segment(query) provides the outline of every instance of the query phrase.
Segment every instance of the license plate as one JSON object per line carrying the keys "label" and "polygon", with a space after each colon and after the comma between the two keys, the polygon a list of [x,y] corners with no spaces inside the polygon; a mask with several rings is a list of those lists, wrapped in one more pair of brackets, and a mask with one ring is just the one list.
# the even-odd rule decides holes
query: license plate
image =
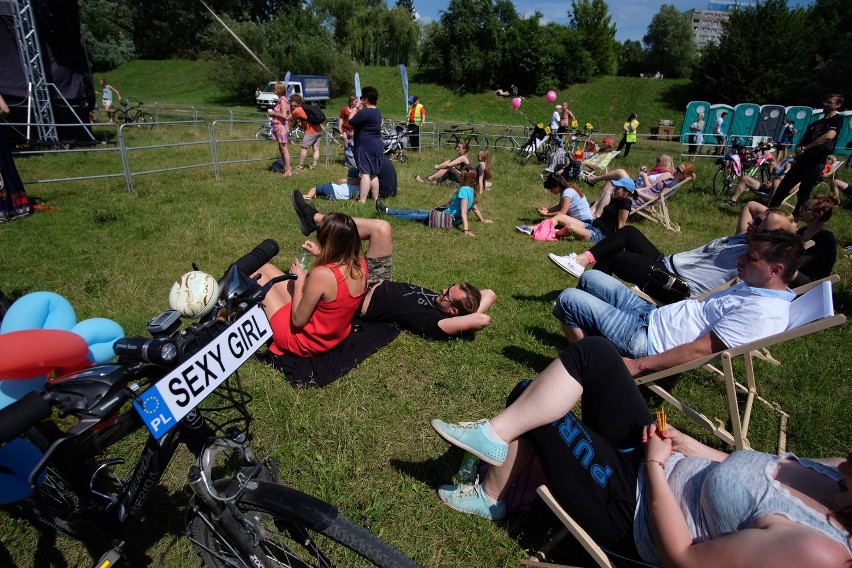
{"label": "license plate", "polygon": [[246,360],[272,337],[272,330],[261,306],[255,306],[227,328],[213,341],[180,366],[146,390],[133,404],[145,424],[155,439],[159,439],[195,408],[243,364]]}

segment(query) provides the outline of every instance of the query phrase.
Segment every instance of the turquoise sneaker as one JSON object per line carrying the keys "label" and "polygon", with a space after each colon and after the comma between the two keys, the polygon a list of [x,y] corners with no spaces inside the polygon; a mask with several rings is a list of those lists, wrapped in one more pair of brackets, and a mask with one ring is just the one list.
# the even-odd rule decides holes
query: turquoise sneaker
{"label": "turquoise sneaker", "polygon": [[475,515],[494,521],[498,521],[504,518],[506,514],[506,504],[502,501],[494,501],[486,496],[477,479],[474,485],[441,485],[438,490],[438,496],[448,506],[457,511]]}
{"label": "turquoise sneaker", "polygon": [[456,424],[450,424],[438,419],[432,419],[431,425],[444,439],[454,445],[471,452],[479,458],[492,465],[499,466],[505,462],[508,451],[508,444],[501,440],[494,433],[486,419],[475,422],[464,422]]}

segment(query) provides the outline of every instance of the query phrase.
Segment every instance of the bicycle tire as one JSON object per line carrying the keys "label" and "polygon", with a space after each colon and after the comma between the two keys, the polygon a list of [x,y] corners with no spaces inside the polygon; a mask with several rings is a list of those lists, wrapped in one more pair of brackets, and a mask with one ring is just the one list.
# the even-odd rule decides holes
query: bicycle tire
{"label": "bicycle tire", "polygon": [[533,144],[529,143],[524,143],[517,151],[515,155],[515,161],[520,165],[526,165],[529,161],[531,157],[535,154],[535,148]]}
{"label": "bicycle tire", "polygon": [[517,150],[517,144],[513,137],[507,136],[499,136],[494,142],[492,147],[496,150],[514,152]]}
{"label": "bicycle tire", "polygon": [[[7,509],[27,519],[34,525],[52,532],[57,532],[78,540],[85,541],[92,535],[97,534],[97,528],[93,526],[83,527],[69,520],[79,505],[79,499],[71,484],[55,469],[48,467],[45,471],[44,479],[31,496],[7,505]],[[21,436],[35,445],[42,452],[46,451],[49,445],[49,441],[38,425]]]}
{"label": "bicycle tire", "polygon": [[272,139],[271,132],[271,128],[265,125],[259,128],[255,133],[255,140],[268,140]]}
{"label": "bicycle tire", "polygon": [[[342,516],[338,516],[322,530],[312,530],[297,522],[285,518],[283,511],[275,510],[278,502],[250,503],[243,499],[236,504],[241,514],[261,529],[255,536],[260,537],[258,547],[273,564],[293,568],[309,568],[375,566],[382,568],[417,568],[416,564],[402,553],[368,530],[353,523]],[[205,565],[211,568],[228,568],[234,565],[255,565],[246,559],[242,559],[237,547],[223,531],[196,511],[187,521],[187,534]]]}
{"label": "bicycle tire", "polygon": [[736,182],[736,179],[731,172],[729,172],[727,167],[721,166],[714,176],[712,184],[713,190],[717,197],[722,197],[732,192],[734,186]]}
{"label": "bicycle tire", "polygon": [[118,125],[125,124],[130,122],[127,111],[120,109],[113,112],[113,122]]}
{"label": "bicycle tire", "polygon": [[136,115],[134,121],[139,128],[143,128],[147,130],[152,130],[156,122],[156,121],[153,115],[149,113],[145,112],[141,112]]}

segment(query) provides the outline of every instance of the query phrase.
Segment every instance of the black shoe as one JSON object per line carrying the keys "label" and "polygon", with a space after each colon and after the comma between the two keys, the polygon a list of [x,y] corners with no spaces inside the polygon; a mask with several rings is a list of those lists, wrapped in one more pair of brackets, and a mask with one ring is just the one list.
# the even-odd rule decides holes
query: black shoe
{"label": "black shoe", "polygon": [[380,198],[376,200],[376,210],[381,214],[386,214],[387,212],[387,208],[383,203],[381,199]]}
{"label": "black shoe", "polygon": [[300,229],[304,236],[308,236],[312,233],[317,230],[317,225],[314,220],[314,216],[318,211],[306,202],[301,194],[298,190],[294,190],[292,196],[293,206],[299,220]]}

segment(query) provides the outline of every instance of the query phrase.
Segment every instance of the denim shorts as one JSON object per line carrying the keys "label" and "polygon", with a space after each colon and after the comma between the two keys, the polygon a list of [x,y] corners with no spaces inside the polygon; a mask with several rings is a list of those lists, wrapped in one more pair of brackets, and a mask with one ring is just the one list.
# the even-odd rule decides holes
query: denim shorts
{"label": "denim shorts", "polygon": [[601,241],[605,236],[601,230],[601,229],[595,226],[593,222],[584,222],[584,228],[590,232],[589,241],[596,243]]}

